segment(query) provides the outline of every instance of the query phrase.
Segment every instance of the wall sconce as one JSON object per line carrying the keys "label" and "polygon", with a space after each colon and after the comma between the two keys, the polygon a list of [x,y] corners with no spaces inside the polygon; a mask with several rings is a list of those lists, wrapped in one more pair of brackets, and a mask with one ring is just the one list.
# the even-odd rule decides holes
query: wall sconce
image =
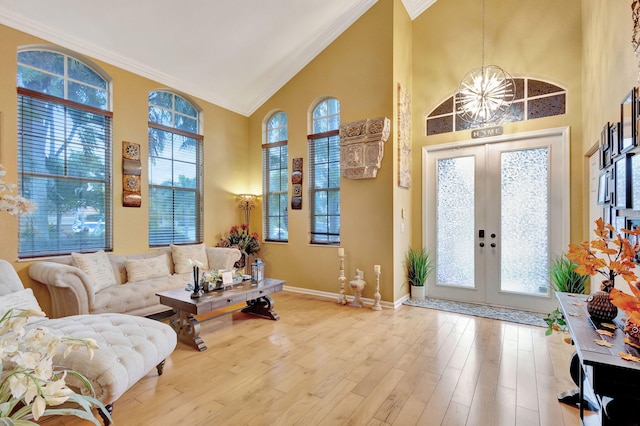
{"label": "wall sconce", "polygon": [[237,194],[238,207],[244,211],[245,217],[245,222],[249,228],[250,218],[250,213],[252,209],[256,207],[258,196],[253,194]]}

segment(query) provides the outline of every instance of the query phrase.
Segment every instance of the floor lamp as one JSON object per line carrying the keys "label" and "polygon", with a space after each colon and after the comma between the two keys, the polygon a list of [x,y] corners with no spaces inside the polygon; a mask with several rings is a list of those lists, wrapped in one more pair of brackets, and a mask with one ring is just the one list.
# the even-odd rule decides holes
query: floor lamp
{"label": "floor lamp", "polygon": [[249,228],[250,220],[250,213],[252,209],[256,207],[256,204],[258,196],[253,194],[239,194],[237,197],[238,203],[238,207],[244,211],[245,219],[245,223],[247,224],[247,228]]}

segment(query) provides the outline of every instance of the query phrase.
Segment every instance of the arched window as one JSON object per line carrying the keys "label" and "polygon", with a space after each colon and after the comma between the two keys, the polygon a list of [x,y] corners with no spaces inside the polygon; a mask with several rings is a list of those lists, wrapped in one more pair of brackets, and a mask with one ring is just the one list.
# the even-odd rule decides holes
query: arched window
{"label": "arched window", "polygon": [[262,146],[263,164],[263,226],[266,241],[288,241],[288,235],[288,118],[285,112],[280,111],[274,113],[267,118],[264,138],[265,142]]}
{"label": "arched window", "polygon": [[[502,123],[515,122],[565,114],[566,108],[566,90],[558,86],[544,81],[526,78],[514,78],[516,89],[516,97],[509,112],[496,125]],[[458,117],[454,110],[454,94],[435,108],[426,118],[426,135],[432,135],[470,129],[471,125]]]}
{"label": "arched window", "polygon": [[17,91],[18,96],[18,170],[21,194],[37,205],[35,213],[20,218],[19,256],[23,258],[112,249],[111,193],[112,115],[110,111],[110,77],[94,64],[64,51],[51,48],[31,47],[18,51]]}
{"label": "arched window", "polygon": [[340,102],[334,98],[327,98],[318,103],[312,112],[310,119],[311,134],[308,135],[309,164],[310,231],[311,235],[310,242],[314,244],[338,244],[340,240],[340,139],[339,135],[340,119]]}
{"label": "arched window", "polygon": [[148,100],[149,186],[149,243],[150,247],[163,246],[175,243],[192,243],[202,241],[202,199],[203,139],[199,132],[199,112],[196,106],[184,97],[168,91],[158,90],[149,93]]}

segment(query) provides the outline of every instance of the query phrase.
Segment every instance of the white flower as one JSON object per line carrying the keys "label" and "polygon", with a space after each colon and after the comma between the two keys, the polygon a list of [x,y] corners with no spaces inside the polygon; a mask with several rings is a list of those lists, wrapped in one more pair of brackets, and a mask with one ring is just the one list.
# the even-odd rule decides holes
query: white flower
{"label": "white flower", "polygon": [[0,210],[9,213],[10,215],[23,214],[29,214],[34,211],[36,207],[34,203],[19,195],[12,194],[17,190],[17,186],[14,183],[6,183],[4,180],[6,173],[2,164],[0,164]]}
{"label": "white flower", "polygon": [[[98,346],[95,339],[82,339],[57,336],[44,327],[25,327],[30,316],[44,316],[42,312],[14,309],[0,317],[0,389],[5,389],[0,395],[0,425],[6,424],[10,414],[12,416],[8,424],[34,424],[28,421],[31,417],[37,421],[45,412],[47,405],[58,405],[64,403],[72,394],[75,401],[87,398],[80,394],[76,394],[65,383],[66,372],[56,372],[53,365],[53,358],[64,346],[67,352],[85,347],[90,357]],[[90,408],[95,404],[104,412],[104,405],[93,399],[86,400],[76,408],[61,408],[55,413],[59,415],[75,415],[88,419],[94,415]],[[16,414],[14,408],[18,404],[25,406]],[[89,383],[87,379],[80,376],[83,383]],[[94,418],[94,424],[101,425],[99,421]],[[4,185],[0,181],[0,193]],[[93,394],[93,390],[89,388],[89,394]]]}

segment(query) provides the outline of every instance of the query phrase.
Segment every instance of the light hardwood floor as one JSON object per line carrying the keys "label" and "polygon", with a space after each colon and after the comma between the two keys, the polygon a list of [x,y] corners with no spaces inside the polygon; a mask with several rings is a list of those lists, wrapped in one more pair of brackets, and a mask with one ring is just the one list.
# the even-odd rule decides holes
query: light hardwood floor
{"label": "light hardwood floor", "polygon": [[[556,393],[575,387],[568,373],[569,358],[573,350],[558,333],[546,338],[542,328],[407,306],[379,311],[339,306],[333,300],[284,291],[272,296],[281,321],[270,321],[238,312],[203,322],[201,334],[209,348],[202,353],[180,342],[166,364],[163,377],[151,372],[115,403],[113,417],[115,425],[367,425],[580,425],[578,410],[557,402]],[[45,425],[86,425],[90,423],[71,418],[50,418]]]}

